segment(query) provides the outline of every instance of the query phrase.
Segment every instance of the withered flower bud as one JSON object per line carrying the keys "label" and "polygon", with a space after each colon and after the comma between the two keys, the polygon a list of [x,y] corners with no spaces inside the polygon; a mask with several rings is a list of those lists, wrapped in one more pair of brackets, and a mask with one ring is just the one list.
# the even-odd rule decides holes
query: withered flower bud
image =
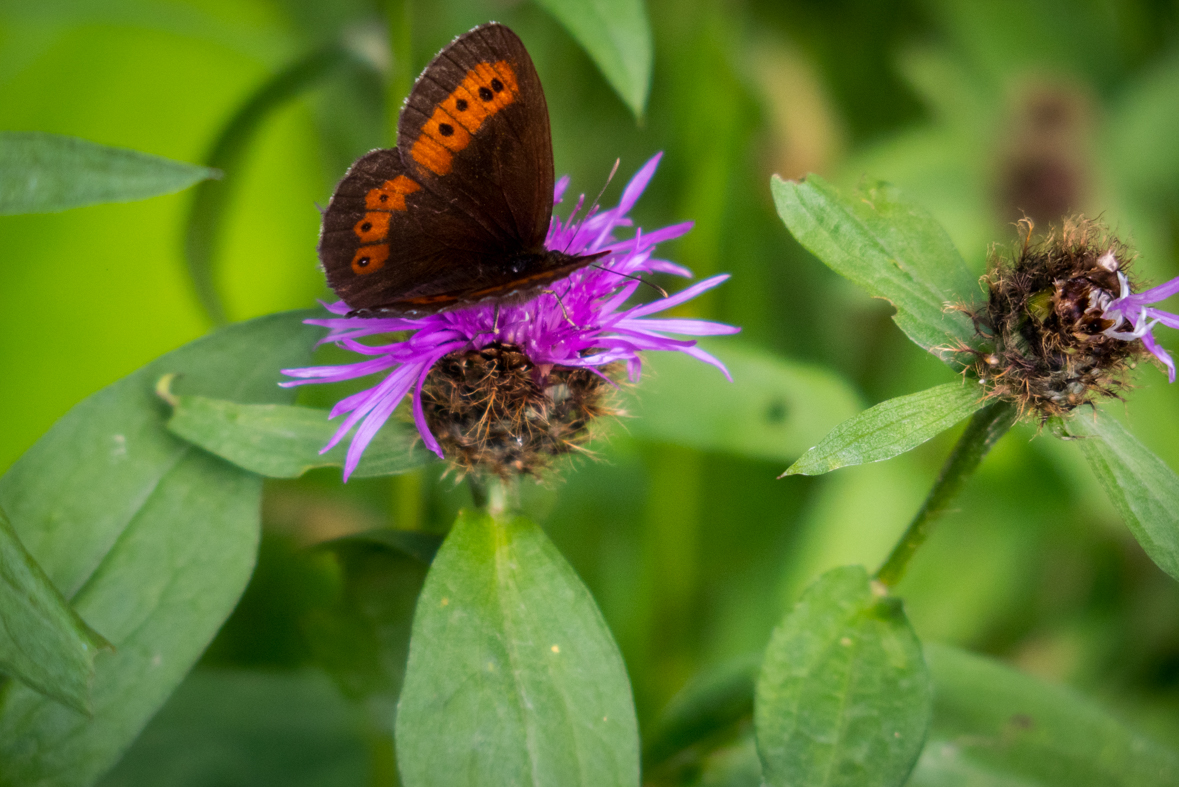
{"label": "withered flower bud", "polygon": [[994,255],[984,282],[990,294],[987,304],[969,311],[981,341],[972,350],[974,372],[992,398],[1005,398],[1018,404],[1021,413],[1034,412],[1044,421],[1105,397],[1119,398],[1129,370],[1147,351],[1137,337],[1120,330],[1123,321],[1114,308],[1116,301],[1130,291],[1126,270],[1131,257],[1126,247],[1094,221],[1080,217],[1065,219],[1062,229],[1050,231],[1046,237],[1032,241],[1032,222],[1025,218],[1026,240],[1010,260]]}

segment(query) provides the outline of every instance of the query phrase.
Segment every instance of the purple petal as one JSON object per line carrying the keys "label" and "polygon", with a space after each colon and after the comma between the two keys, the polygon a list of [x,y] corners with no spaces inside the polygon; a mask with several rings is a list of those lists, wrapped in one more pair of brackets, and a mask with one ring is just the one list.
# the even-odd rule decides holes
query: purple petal
{"label": "purple petal", "polygon": [[553,200],[554,204],[560,203],[571,181],[571,177],[569,175],[565,175],[558,179],[554,187],[554,196]]}
{"label": "purple petal", "polygon": [[1168,352],[1159,345],[1151,333],[1147,333],[1141,339],[1146,349],[1154,355],[1168,370],[1169,382],[1174,384],[1176,377],[1176,371],[1174,361]]}
{"label": "purple petal", "polygon": [[623,320],[617,323],[618,327],[643,330],[698,336],[723,335],[739,333],[741,328],[717,322],[693,319],[672,319],[661,319]]}
{"label": "purple petal", "polygon": [[662,156],[662,151],[648,160],[632,178],[625,188],[619,203],[618,210],[620,214],[627,214],[637,201],[654,175]]}
{"label": "purple petal", "polygon": [[1179,292],[1179,276],[1167,282],[1137,294],[1130,296],[1139,302],[1145,304],[1153,303],[1161,301]]}
{"label": "purple petal", "polygon": [[702,281],[665,299],[661,299],[635,308],[626,316],[630,318],[639,317],[665,310],[697,297],[699,294],[717,286],[729,278],[730,274],[719,274]]}

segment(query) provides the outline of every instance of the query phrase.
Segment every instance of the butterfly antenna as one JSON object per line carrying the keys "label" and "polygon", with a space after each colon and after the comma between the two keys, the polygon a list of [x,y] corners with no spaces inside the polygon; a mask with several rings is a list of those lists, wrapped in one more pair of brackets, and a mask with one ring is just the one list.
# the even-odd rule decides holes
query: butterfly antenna
{"label": "butterfly antenna", "polygon": [[668,292],[659,286],[642,278],[641,276],[624,273],[596,264],[592,264],[588,267],[592,267],[624,278],[635,280],[652,288],[659,292],[663,298],[669,297]]}
{"label": "butterfly antenna", "polygon": [[615,162],[615,163],[604,185],[592,204],[591,210],[597,208],[603,195],[619,168],[620,164],[620,157]]}
{"label": "butterfly antenna", "polygon": [[[586,220],[593,216],[599,206],[600,201],[606,190],[620,167],[620,158],[617,158],[601,190],[587,211]],[[567,253],[574,240],[576,239],[577,233],[570,237],[564,251]],[[571,214],[568,225],[572,225],[573,216]]]}

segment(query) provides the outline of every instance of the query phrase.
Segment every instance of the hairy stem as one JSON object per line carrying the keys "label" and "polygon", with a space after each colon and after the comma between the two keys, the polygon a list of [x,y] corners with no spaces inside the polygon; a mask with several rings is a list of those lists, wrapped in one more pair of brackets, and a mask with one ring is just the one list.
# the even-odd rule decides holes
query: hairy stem
{"label": "hairy stem", "polygon": [[941,516],[960,490],[964,482],[976,469],[985,455],[1010,428],[1017,418],[1016,408],[1008,402],[998,401],[976,412],[946,461],[938,478],[922,506],[908,528],[876,575],[876,580],[887,587],[893,587],[900,581],[912,556],[928,537],[935,520]]}

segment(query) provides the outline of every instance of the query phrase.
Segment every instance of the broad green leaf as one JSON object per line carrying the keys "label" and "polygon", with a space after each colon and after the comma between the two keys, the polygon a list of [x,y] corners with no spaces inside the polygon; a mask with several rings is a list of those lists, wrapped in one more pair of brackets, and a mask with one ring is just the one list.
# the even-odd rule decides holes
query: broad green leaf
{"label": "broad green leaf", "polygon": [[812,174],[800,183],[773,177],[772,192],[779,215],[798,241],[830,268],[865,289],[870,295],[888,300],[898,310],[893,319],[912,341],[954,366],[954,347],[974,341],[974,331],[967,315],[948,306],[974,302],[982,297],[978,286],[944,229],[925,210],[906,202],[894,187],[881,183],[868,183],[852,198],[846,198],[819,177]]}
{"label": "broad green leaf", "polygon": [[1096,418],[1079,413],[1067,423],[1070,434],[1080,437],[1078,441],[1094,473],[1135,537],[1154,562],[1173,578],[1179,579],[1179,479],[1174,471],[1107,413],[1098,412]]}
{"label": "broad green leaf", "polygon": [[[343,467],[349,441],[347,437],[325,455],[320,452],[337,430],[338,424],[328,420],[329,411],[290,405],[247,404],[198,396],[177,396],[168,427],[173,433],[249,471],[271,478],[295,478],[314,468],[332,466]],[[400,473],[422,466],[435,458],[422,444],[413,426],[391,421],[383,426],[366,450],[354,477],[368,477]]]}
{"label": "broad green leaf", "polygon": [[904,615],[899,599],[876,593],[863,566],[848,566],[829,571],[811,586],[775,630],[767,649],[756,689],[754,718],[757,743],[767,786],[806,785],[810,787],[898,787],[905,782],[921,750],[930,721],[931,688],[921,646]]}
{"label": "broad green leaf", "polygon": [[219,176],[217,171],[136,151],[105,146],[72,137],[36,132],[0,132],[0,215],[53,212],[100,203],[132,201],[179,191],[200,181]]}
{"label": "broad green leaf", "polygon": [[935,686],[934,720],[929,743],[911,782],[916,787],[1167,787],[1179,783],[1179,754],[1134,732],[1087,700],[1066,689],[1037,681],[997,662],[945,646],[930,644],[924,649]]}
{"label": "broad green leaf", "polygon": [[953,426],[985,405],[983,390],[974,382],[956,382],[942,385],[919,393],[891,399],[866,410],[839,425],[791,466],[783,475],[818,475],[840,468],[888,459],[911,450]]}
{"label": "broad green leaf", "polygon": [[652,35],[643,0],[538,0],[539,4],[556,17],[592,58],[608,81],[637,118],[643,116],[650,86],[653,56]]}
{"label": "broad green leaf", "polygon": [[415,613],[407,672],[396,719],[397,758],[405,787],[526,784],[598,787],[639,784],[638,728],[625,667],[608,628],[588,591],[537,525],[521,518],[496,518],[476,512],[463,512],[434,560]]}
{"label": "broad green leaf", "polygon": [[240,670],[197,669],[186,679],[147,727],[118,765],[99,783],[101,787],[207,787],[214,785],[248,785],[252,787],[352,787],[373,783],[360,709],[345,700],[321,673],[259,673]]}
{"label": "broad green leaf", "polygon": [[305,313],[287,313],[232,326],[168,354],[81,402],[54,425],[0,480],[0,500],[27,549],[82,617],[112,643],[116,652],[98,657],[91,695],[94,713],[89,719],[20,685],[9,686],[0,702],[0,786],[31,784],[86,785],[108,769],[183,677],[235,605],[252,571],[258,538],[261,480],[181,441],[166,431],[167,406],[153,393],[156,381],[165,374],[177,373],[180,391],[257,402],[290,400],[292,393],[278,387],[279,369],[307,362],[317,331],[300,323]]}
{"label": "broad green leaf", "polygon": [[76,614],[23,547],[4,512],[0,509],[0,672],[16,678],[45,695],[52,697],[81,712],[88,712],[90,683],[94,674],[94,659],[100,649],[109,649],[109,644]]}
{"label": "broad green leaf", "polygon": [[636,437],[753,457],[790,461],[795,459],[836,425],[862,409],[859,397],[844,379],[823,368],[791,361],[732,341],[714,348],[734,379],[730,382],[714,368],[680,353],[649,353],[644,359],[643,377],[633,398],[623,405],[629,416],[623,419],[624,428]]}

